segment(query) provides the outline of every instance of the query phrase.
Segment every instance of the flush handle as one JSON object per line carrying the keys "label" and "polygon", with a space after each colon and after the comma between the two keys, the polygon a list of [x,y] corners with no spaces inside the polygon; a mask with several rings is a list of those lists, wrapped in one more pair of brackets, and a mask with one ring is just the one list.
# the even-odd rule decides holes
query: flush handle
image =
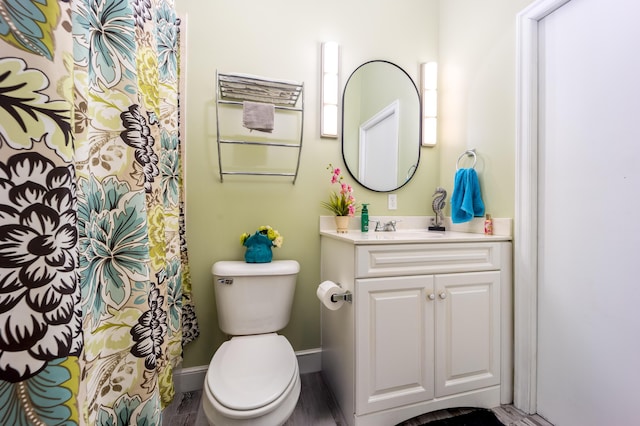
{"label": "flush handle", "polygon": [[224,284],[229,285],[233,284],[233,278],[218,278],[218,282],[221,284]]}

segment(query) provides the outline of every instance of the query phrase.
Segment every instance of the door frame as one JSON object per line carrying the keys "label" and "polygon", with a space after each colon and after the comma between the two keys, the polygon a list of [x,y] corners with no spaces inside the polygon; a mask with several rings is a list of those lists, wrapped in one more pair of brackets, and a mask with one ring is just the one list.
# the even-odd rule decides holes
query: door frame
{"label": "door frame", "polygon": [[538,37],[538,27],[541,20],[572,0],[536,0],[517,15],[516,82],[516,180],[514,238],[514,405],[519,409],[530,414],[537,413],[537,370],[538,246],[538,61],[539,54]]}

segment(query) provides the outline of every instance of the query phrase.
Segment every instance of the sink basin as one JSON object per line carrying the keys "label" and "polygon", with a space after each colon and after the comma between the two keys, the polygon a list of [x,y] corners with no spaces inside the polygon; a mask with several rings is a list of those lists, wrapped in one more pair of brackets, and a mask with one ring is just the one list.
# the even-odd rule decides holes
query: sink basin
{"label": "sink basin", "polygon": [[419,240],[436,238],[440,238],[444,236],[444,233],[440,232],[426,231],[407,231],[385,232],[378,232],[370,233],[369,239],[388,240]]}

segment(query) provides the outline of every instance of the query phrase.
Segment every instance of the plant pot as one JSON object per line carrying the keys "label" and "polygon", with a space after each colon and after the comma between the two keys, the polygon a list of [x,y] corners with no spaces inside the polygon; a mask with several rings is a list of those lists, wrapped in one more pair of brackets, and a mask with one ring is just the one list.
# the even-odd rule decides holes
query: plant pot
{"label": "plant pot", "polygon": [[273,245],[271,241],[268,237],[258,232],[257,232],[246,240],[244,244],[247,248],[245,255],[245,261],[248,263],[268,263],[272,261],[272,247]]}
{"label": "plant pot", "polygon": [[350,217],[348,216],[335,216],[336,227],[336,231],[339,233],[346,233],[348,232]]}

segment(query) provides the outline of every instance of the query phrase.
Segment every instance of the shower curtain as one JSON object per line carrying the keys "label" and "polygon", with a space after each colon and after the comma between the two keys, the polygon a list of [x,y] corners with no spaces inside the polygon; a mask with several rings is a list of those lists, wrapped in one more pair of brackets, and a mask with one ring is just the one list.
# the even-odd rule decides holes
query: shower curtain
{"label": "shower curtain", "polygon": [[161,425],[161,410],[173,399],[172,371],[181,361],[182,347],[197,336],[198,330],[192,303],[184,237],[182,177],[182,145],[179,135],[179,23],[172,0],[0,0],[0,425]]}

